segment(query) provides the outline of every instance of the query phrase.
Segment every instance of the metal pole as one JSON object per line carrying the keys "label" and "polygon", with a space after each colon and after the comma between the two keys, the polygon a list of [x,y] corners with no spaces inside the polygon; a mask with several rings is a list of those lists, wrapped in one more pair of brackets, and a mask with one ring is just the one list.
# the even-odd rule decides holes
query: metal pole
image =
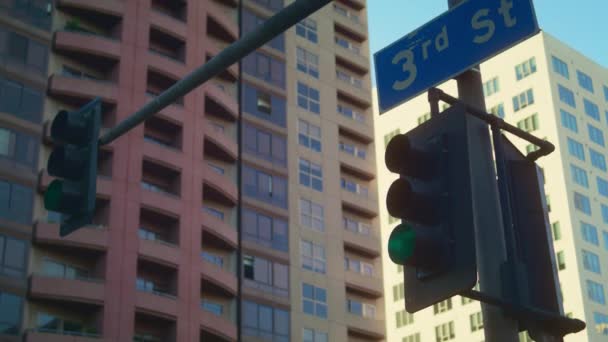
{"label": "metal pole", "polygon": [[213,58],[166,90],[139,110],[111,129],[99,139],[100,145],[107,145],[131,129],[144,121],[172,103],[177,99],[184,96],[195,88],[217,75],[244,57],[319,9],[331,2],[333,0],[298,0],[283,9],[275,15],[267,20],[255,29],[224,49]]}
{"label": "metal pole", "polygon": [[[493,193],[496,200],[481,206],[484,210],[477,214],[476,231],[476,247],[480,289],[484,293],[497,297],[502,297],[503,291],[502,277],[500,271],[504,266],[506,259],[506,249],[503,230],[503,222],[495,177],[480,176],[472,175],[478,180],[472,183],[473,198],[484,198],[481,194]],[[484,324],[485,342],[511,342],[518,341],[518,325],[516,320],[506,316],[503,310],[481,302]],[[485,102],[481,74],[478,66],[457,77],[457,82],[459,98],[467,104],[485,111]],[[485,142],[482,146],[472,146],[470,147],[483,149],[481,165],[489,165],[484,173],[495,174],[490,138],[486,123],[473,120],[469,120],[468,125],[469,134],[476,135]],[[464,0],[447,0],[450,8],[455,7]]]}

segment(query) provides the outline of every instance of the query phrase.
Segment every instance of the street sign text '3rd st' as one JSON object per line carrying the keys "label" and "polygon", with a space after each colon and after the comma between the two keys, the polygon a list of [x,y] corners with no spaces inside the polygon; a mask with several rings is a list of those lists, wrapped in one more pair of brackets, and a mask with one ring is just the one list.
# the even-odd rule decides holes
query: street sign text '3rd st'
{"label": "street sign text '3rd st'", "polygon": [[538,32],[539,30],[531,0],[468,0],[374,54],[380,114],[404,102],[434,86],[457,75]]}

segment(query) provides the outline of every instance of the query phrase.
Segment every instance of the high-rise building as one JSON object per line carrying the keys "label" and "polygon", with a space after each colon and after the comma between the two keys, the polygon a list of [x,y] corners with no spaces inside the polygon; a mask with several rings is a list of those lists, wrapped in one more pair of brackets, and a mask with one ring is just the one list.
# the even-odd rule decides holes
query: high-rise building
{"label": "high-rise building", "polygon": [[100,151],[98,165],[97,200],[94,224],[61,239],[58,233],[58,214],[45,211],[41,195],[51,179],[45,169],[50,150],[49,123],[59,109],[75,109],[98,95],[103,100],[103,130],[117,124],[187,74],[292,1],[273,0],[3,0],[0,8],[0,341],[237,341],[285,341],[375,341],[385,339],[384,307],[370,83],[370,66],[365,0],[337,0],[163,110]]}
{"label": "high-rise building", "polygon": [[[540,33],[483,63],[481,67],[487,111],[538,137],[546,139],[556,145],[556,151],[537,161],[543,170],[546,193],[564,309],[566,314],[586,321],[587,329],[575,335],[568,335],[564,341],[606,341],[608,337],[608,308],[605,295],[608,279],[608,176],[605,158],[608,152],[604,136],[608,133],[608,70],[547,34]],[[387,340],[408,342],[433,341],[480,341],[484,340],[482,315],[479,303],[457,296],[412,315],[404,311],[402,269],[391,262],[383,248],[385,277]],[[396,134],[404,133],[430,118],[428,101],[425,93],[381,116],[374,115],[376,137],[378,137],[377,156],[383,156],[385,144]],[[382,162],[378,162],[379,197],[383,199],[395,175],[390,173]],[[384,246],[397,220],[388,216],[385,206],[381,206],[381,232]],[[536,147],[511,135],[515,144],[524,153],[533,151]],[[449,81],[439,87],[448,93],[457,96],[455,81]],[[527,335],[521,334],[521,341],[531,341]]]}

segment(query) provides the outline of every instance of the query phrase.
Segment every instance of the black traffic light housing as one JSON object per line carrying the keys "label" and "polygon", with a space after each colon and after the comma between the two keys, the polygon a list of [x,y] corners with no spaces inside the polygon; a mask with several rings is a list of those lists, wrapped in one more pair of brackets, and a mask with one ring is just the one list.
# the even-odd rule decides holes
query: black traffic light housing
{"label": "black traffic light housing", "polygon": [[468,139],[467,120],[476,119],[467,115],[463,106],[456,104],[405,134],[394,137],[387,146],[385,160],[388,169],[401,175],[390,187],[387,196],[387,207],[390,214],[403,220],[393,231],[389,239],[389,255],[395,263],[404,265],[406,311],[413,313],[473,287],[477,281],[475,242],[475,218],[472,195]]}
{"label": "black traffic light housing", "polygon": [[70,112],[63,110],[58,112],[51,125],[51,136],[54,146],[47,163],[47,170],[50,175],[61,178],[53,180],[45,191],[44,198],[44,205],[47,210],[61,213],[60,236],[65,236],[85,225],[92,223],[95,208],[98,146],[98,141],[101,122],[101,100],[97,98],[75,111]]}

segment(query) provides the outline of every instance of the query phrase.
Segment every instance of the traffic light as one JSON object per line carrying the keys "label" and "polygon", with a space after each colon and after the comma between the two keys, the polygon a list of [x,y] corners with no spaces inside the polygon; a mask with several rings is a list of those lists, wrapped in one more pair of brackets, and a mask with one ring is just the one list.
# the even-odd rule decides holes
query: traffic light
{"label": "traffic light", "polygon": [[87,224],[91,224],[95,208],[97,168],[98,140],[101,121],[101,100],[97,98],[72,113],[64,110],[58,112],[51,125],[51,135],[54,145],[52,152],[47,163],[47,170],[50,175],[61,178],[53,180],[44,193],[44,205],[47,210],[61,213],[60,236],[65,236]]}
{"label": "traffic light", "polygon": [[391,216],[401,218],[402,222],[392,231],[388,243],[388,252],[392,261],[404,266],[404,278],[406,310],[413,313],[473,287],[477,280],[475,245],[475,217],[471,186],[471,166],[470,158],[467,120],[479,120],[467,115],[462,105],[456,104],[405,134],[398,135],[391,140],[386,148],[385,161],[387,169],[401,175],[389,188],[386,201],[387,209]]}

